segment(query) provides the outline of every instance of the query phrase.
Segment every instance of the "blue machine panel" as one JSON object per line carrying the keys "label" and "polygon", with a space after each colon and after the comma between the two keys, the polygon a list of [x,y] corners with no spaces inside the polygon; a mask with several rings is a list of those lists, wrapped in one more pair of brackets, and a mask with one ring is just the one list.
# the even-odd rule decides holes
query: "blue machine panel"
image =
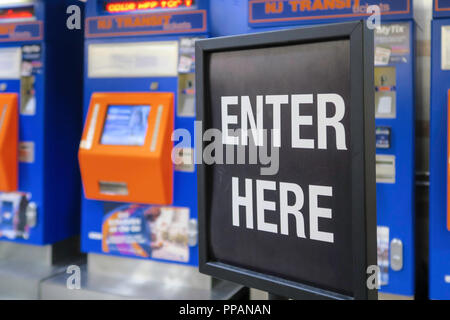
{"label": "blue machine panel", "polygon": [[78,30],[70,30],[66,27],[67,7],[75,3],[82,6],[78,1],[43,1],[39,0],[25,5],[0,5],[0,51],[3,72],[7,66],[13,70],[18,62],[20,70],[16,76],[12,74],[0,76],[0,84],[1,92],[16,93],[19,97],[19,177],[18,192],[0,193],[0,211],[4,213],[12,210],[16,223],[7,227],[8,219],[3,219],[0,223],[0,240],[39,245],[55,243],[79,233],[79,205],[80,189],[79,176],[76,158],[77,146],[81,132],[81,116],[82,46],[82,32]]}
{"label": "blue machine panel", "polygon": [[[448,140],[447,131],[448,125],[447,121],[448,113],[448,91],[450,87],[450,68],[446,65],[447,57],[442,55],[442,50],[450,46],[444,33],[448,32],[450,25],[450,19],[441,19],[432,21],[432,49],[431,72],[431,119],[430,142],[430,186],[429,237],[429,299],[450,299],[450,232],[447,228],[447,192],[448,188],[447,179],[447,168],[448,162],[447,151]],[[446,43],[442,43],[443,38]]]}
{"label": "blue machine panel", "polygon": [[[388,229],[388,253],[391,260],[390,244],[397,239],[403,243],[403,267],[399,270],[393,270],[389,260],[388,282],[382,282],[381,292],[385,292],[409,296],[413,296],[415,292],[415,273],[415,240],[414,236],[415,224],[415,137],[414,84],[414,26],[412,21],[399,22],[382,23],[382,29],[376,32],[376,49],[391,48],[390,58],[383,64],[383,58],[376,57],[375,78],[376,126],[387,126],[391,128],[391,137],[390,148],[377,148],[377,219],[379,227]],[[384,169],[390,170],[386,165],[393,165],[393,172],[387,171],[387,174],[393,174],[392,179],[386,178]],[[381,255],[378,260],[382,260]]]}
{"label": "blue machine panel", "polygon": [[450,17],[450,0],[433,0],[433,17],[435,18],[439,18]]}
{"label": "blue machine panel", "polygon": [[[376,71],[377,113],[376,126],[390,129],[388,134],[384,128],[382,134],[383,146],[376,149],[379,161],[378,172],[381,177],[377,184],[377,216],[379,228],[379,264],[382,270],[381,279],[382,286],[380,291],[400,295],[413,296],[415,291],[415,259],[414,248],[415,210],[414,199],[415,177],[415,147],[414,74],[414,23],[412,19],[412,5],[410,0],[383,1],[381,6],[382,18],[381,28],[376,31],[375,56]],[[367,5],[380,5],[379,1],[366,0],[356,1],[335,1],[335,8],[321,9],[326,1],[303,1],[305,8],[301,11],[301,1],[288,1],[238,0],[232,1],[216,0],[210,9],[211,29],[211,36],[222,36],[267,31],[307,24],[336,22],[361,18],[366,16]],[[391,265],[390,243],[397,239],[403,243],[402,265],[400,269],[394,270]],[[342,8],[338,8],[338,2],[347,4]],[[293,2],[298,3],[295,7],[297,11],[293,7]]]}
{"label": "blue machine panel", "polygon": [[[195,110],[194,103],[195,90],[194,86],[195,78],[194,43],[196,39],[208,36],[208,15],[209,1],[193,1],[191,5],[166,10],[160,7],[150,10],[134,10],[130,12],[110,13],[104,11],[105,3],[114,3],[114,1],[90,0],[87,4],[87,12],[85,43],[84,118],[86,116],[92,94],[96,92],[174,92],[174,128],[190,135],[192,141],[174,140],[175,148],[181,147],[180,158],[193,156]],[[198,265],[198,248],[196,244],[187,244],[189,224],[194,223],[194,230],[197,217],[197,180],[195,166],[181,166],[175,165],[173,187],[173,203],[167,206],[158,206],[124,203],[114,203],[82,198],[82,251],[88,253],[98,253],[156,260],[191,265]],[[135,45],[152,43],[163,44],[178,42],[178,60],[176,73],[168,76],[149,76],[141,77],[134,75],[90,76],[89,66],[90,62],[89,50],[94,46],[105,45],[109,48],[121,47],[125,44]],[[140,50],[129,53],[143,58]],[[119,54],[121,63],[130,58]],[[136,224],[128,229],[131,220]],[[116,225],[120,228],[110,228]]]}

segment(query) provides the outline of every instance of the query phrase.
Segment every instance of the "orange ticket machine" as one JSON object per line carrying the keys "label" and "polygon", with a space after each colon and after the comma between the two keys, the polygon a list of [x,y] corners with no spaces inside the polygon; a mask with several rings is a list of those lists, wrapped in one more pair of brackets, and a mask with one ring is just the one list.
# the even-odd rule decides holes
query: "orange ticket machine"
{"label": "orange ticket machine", "polygon": [[0,192],[8,192],[17,191],[18,185],[18,96],[14,93],[1,93],[0,96]]}
{"label": "orange ticket machine", "polygon": [[174,97],[173,93],[129,93],[117,92],[115,93],[94,93],[91,98],[79,151],[79,161],[85,195],[86,199],[131,203],[166,205],[172,204],[173,192],[173,165],[171,160],[172,146],[171,136],[173,131],[174,116],[173,112]]}

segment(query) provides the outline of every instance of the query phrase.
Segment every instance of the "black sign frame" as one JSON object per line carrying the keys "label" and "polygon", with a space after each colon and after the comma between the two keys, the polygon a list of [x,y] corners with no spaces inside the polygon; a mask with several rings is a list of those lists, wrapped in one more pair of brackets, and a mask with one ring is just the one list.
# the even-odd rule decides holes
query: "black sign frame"
{"label": "black sign frame", "polygon": [[208,242],[208,219],[207,184],[209,177],[205,164],[197,165],[198,185],[199,255],[199,272],[218,278],[227,280],[282,296],[297,299],[335,299],[344,300],[377,299],[378,293],[376,289],[368,289],[367,282],[369,275],[367,271],[368,266],[377,265],[376,224],[375,142],[374,73],[374,31],[367,28],[364,21],[359,21],[260,33],[200,40],[196,42],[196,88],[197,120],[202,121],[204,131],[210,118],[205,103],[208,98],[209,90],[207,82],[208,62],[208,55],[215,52],[232,51],[273,46],[304,44],[314,42],[348,39],[350,43],[351,114],[352,164],[352,234],[353,256],[353,296],[349,296],[308,285],[261,273],[217,261],[210,257]]}

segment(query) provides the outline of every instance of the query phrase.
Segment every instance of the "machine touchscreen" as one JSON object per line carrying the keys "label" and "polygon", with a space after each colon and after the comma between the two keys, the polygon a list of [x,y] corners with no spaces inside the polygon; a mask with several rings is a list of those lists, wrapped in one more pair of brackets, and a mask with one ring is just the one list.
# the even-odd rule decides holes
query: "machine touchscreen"
{"label": "machine touchscreen", "polygon": [[150,105],[110,105],[108,108],[100,144],[106,145],[144,146],[148,124],[148,118],[150,111]]}

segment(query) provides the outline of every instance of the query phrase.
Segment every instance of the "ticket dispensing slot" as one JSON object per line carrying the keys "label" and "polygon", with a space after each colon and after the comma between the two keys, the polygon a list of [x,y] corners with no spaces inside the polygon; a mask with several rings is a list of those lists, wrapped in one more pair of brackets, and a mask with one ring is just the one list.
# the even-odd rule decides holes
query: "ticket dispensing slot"
{"label": "ticket dispensing slot", "polygon": [[18,99],[17,94],[9,93],[1,93],[0,96],[0,192],[7,192],[16,191],[18,187]]}
{"label": "ticket dispensing slot", "polygon": [[396,118],[396,71],[395,67],[375,67],[375,98],[376,118]]}
{"label": "ticket dispensing slot", "polygon": [[172,148],[171,138],[174,120],[173,109],[174,94],[170,93],[93,93],[79,150],[79,161],[84,190],[86,198],[96,200],[141,203],[148,204],[171,204],[173,192],[173,166],[171,158]]}
{"label": "ticket dispensing slot", "polygon": [[395,183],[396,178],[395,157],[396,156],[386,155],[376,155],[376,182],[379,183]]}

